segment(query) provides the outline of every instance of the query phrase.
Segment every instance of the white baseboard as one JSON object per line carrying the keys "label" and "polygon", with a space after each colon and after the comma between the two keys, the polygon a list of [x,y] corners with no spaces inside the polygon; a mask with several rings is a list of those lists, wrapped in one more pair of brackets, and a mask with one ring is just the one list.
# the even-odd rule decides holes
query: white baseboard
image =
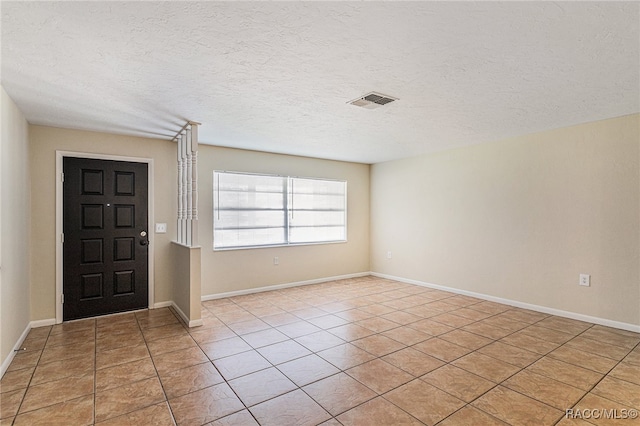
{"label": "white baseboard", "polygon": [[31,328],[36,328],[46,326],[51,326],[56,324],[56,320],[55,318],[51,318],[49,319],[48,319],[33,321],[32,320],[30,324]]}
{"label": "white baseboard", "polygon": [[13,360],[16,354],[16,351],[19,351],[26,337],[31,329],[31,323],[29,323],[10,352],[7,357],[2,363],[0,367],[0,379],[4,374]]}
{"label": "white baseboard", "polygon": [[16,354],[21,348],[29,332],[33,328],[55,325],[56,321],[54,317],[53,319],[48,319],[33,321],[30,322],[22,333],[18,340],[7,357],[2,363],[0,367],[0,377],[2,377],[6,371],[13,360]]}
{"label": "white baseboard", "polygon": [[242,290],[214,294],[204,295],[201,297],[201,301],[214,300],[229,297],[244,295],[263,292],[287,288],[315,284],[344,279],[355,278],[372,275],[370,272],[360,272],[362,273],[357,273],[338,276],[321,278],[317,279],[266,286]]}
{"label": "white baseboard", "polygon": [[186,325],[187,324],[189,328],[194,327],[201,326],[204,324],[203,323],[202,319],[194,320],[189,320],[188,316],[180,309],[178,305],[173,302],[172,303],[171,305],[180,316]]}
{"label": "white baseboard", "polygon": [[178,314],[186,325],[191,328],[192,327],[202,326],[203,324],[202,319],[196,320],[189,320],[188,316],[181,310],[175,302],[171,301],[166,301],[162,302],[154,303],[153,309],[156,309],[168,307],[173,307]]}
{"label": "white baseboard", "polygon": [[638,325],[601,318],[547,307],[488,295],[460,289],[444,286],[396,276],[372,272],[371,275],[379,277],[421,286],[468,296],[516,307],[577,320],[601,325],[614,328],[640,333],[640,325]]}

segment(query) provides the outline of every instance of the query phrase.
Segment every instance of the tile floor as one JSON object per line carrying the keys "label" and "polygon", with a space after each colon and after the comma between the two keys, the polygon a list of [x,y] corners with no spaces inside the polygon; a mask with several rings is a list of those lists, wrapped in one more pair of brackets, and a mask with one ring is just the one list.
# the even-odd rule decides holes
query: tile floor
{"label": "tile floor", "polygon": [[317,425],[536,425],[640,424],[640,419],[565,419],[565,409],[614,409],[619,417],[640,409],[640,334],[548,315],[427,288],[371,277],[366,277],[203,302],[204,326],[187,330],[169,308],[66,323],[32,330],[0,383],[1,397],[0,425],[67,425]]}

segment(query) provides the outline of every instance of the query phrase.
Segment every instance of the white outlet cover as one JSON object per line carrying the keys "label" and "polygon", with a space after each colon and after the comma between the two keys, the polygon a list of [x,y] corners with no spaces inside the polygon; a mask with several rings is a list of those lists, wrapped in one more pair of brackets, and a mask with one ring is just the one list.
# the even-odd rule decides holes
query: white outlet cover
{"label": "white outlet cover", "polygon": [[580,274],[579,281],[579,285],[582,286],[590,286],[590,275],[586,274]]}

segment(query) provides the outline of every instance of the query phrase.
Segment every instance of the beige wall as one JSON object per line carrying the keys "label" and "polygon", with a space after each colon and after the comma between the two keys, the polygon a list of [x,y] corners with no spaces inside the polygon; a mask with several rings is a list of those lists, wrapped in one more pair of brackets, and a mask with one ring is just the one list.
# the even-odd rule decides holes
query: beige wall
{"label": "beige wall", "polygon": [[165,222],[169,224],[169,233],[155,235],[151,229],[150,236],[154,245],[155,303],[169,301],[173,298],[170,268],[170,241],[175,238],[175,226],[170,225],[175,223],[176,195],[176,144],[168,141],[39,126],[30,126],[32,214],[31,263],[32,282],[31,313],[32,320],[48,319],[55,318],[55,260],[56,238],[55,232],[56,160],[56,150],[92,153],[145,158],[152,158],[154,162],[154,195],[153,208],[155,222]]}
{"label": "beige wall", "polygon": [[[308,158],[207,146],[201,146],[199,153],[199,197],[200,243],[202,247],[202,295],[209,295],[255,288],[369,271],[369,165]],[[213,208],[213,170],[221,170],[338,179],[348,180],[348,243],[220,251],[214,252],[212,248]],[[277,255],[280,265],[273,265],[273,259]]]}
{"label": "beige wall", "polygon": [[31,214],[29,190],[29,157],[28,124],[23,115],[4,89],[0,87],[1,121],[0,182],[0,197],[1,201],[0,216],[0,345],[0,364],[6,360],[30,322],[29,251],[30,220]]}
{"label": "beige wall", "polygon": [[187,323],[192,325],[196,324],[200,325],[201,319],[201,247],[188,247],[173,241],[171,245],[171,270],[173,285],[172,300],[185,317],[183,317]]}
{"label": "beige wall", "polygon": [[[372,197],[372,270],[376,272],[636,325],[640,325],[640,176],[639,167],[640,151],[639,114],[418,157],[373,165],[371,175]],[[591,274],[592,287],[578,287],[579,273]],[[392,251],[392,259],[386,259],[386,251]]]}
{"label": "beige wall", "polygon": [[[200,243],[202,247],[202,294],[207,295],[369,271],[369,165],[340,162],[230,149],[201,145],[199,155],[199,183]],[[212,177],[214,169],[313,176],[348,180],[348,243],[216,252],[212,251]],[[32,320],[55,318],[55,151],[60,150],[149,158],[153,158],[155,171],[154,188],[155,222],[167,222],[168,234],[150,234],[155,243],[155,303],[169,301],[176,297],[178,291],[172,287],[172,254],[171,241],[176,239],[176,181],[175,144],[167,141],[38,126],[30,126],[31,155],[32,227]],[[279,256],[280,265],[273,266],[273,256]]]}
{"label": "beige wall", "polygon": [[[372,271],[633,324],[640,324],[640,157],[639,114],[372,166],[201,145],[199,156],[200,190],[199,205],[203,296],[267,286]],[[213,169],[341,179],[348,179],[348,243],[223,251],[212,251],[212,173]],[[55,318],[55,150],[64,150],[150,158],[155,161],[155,221],[168,223],[168,234],[154,236],[155,251],[156,303],[174,299],[171,278],[171,240],[175,239],[175,144],[166,141],[37,126],[29,126],[32,204],[31,271],[31,320]],[[592,288],[578,287],[578,273],[592,274]],[[3,178],[5,161],[5,110],[3,101]],[[280,265],[272,265],[274,256],[279,256]],[[386,251],[392,251],[392,259],[386,259]],[[3,192],[3,227],[5,219]]]}

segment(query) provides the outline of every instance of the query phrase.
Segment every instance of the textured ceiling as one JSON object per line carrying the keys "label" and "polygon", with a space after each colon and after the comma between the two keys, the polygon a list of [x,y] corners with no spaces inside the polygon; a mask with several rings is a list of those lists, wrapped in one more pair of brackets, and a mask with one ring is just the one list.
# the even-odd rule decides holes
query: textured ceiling
{"label": "textured ceiling", "polygon": [[[638,112],[640,101],[640,2],[91,2],[2,2],[2,85],[33,124],[169,138],[188,119],[201,122],[201,143],[359,162],[373,163]],[[356,107],[346,103],[372,90],[401,99],[374,111]]]}

